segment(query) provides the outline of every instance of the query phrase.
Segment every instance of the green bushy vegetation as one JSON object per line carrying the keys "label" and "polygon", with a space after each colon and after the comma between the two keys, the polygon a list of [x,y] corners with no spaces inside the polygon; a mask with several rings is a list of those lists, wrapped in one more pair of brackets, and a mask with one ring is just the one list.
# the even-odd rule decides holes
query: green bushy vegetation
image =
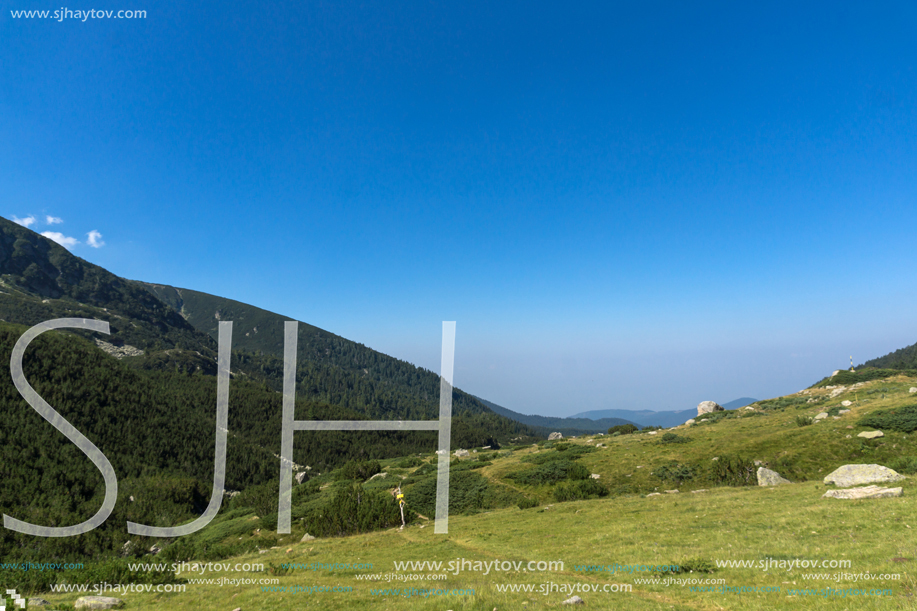
{"label": "green bushy vegetation", "polygon": [[869,414],[860,419],[858,423],[861,426],[874,428],[889,431],[897,431],[905,433],[910,433],[917,430],[917,405],[907,405],[897,408],[878,411]]}
{"label": "green bushy vegetation", "polygon": [[382,471],[379,461],[375,460],[350,460],[335,473],[337,479],[345,480],[364,481],[377,474]]}
{"label": "green bushy vegetation", "polygon": [[556,501],[560,502],[591,499],[608,496],[609,492],[608,488],[596,480],[591,479],[566,483],[562,483],[555,487],[553,491],[553,495]]}
{"label": "green bushy vegetation", "polygon": [[686,464],[682,464],[676,461],[670,461],[653,470],[652,474],[656,477],[663,480],[673,482],[677,484],[693,479],[696,473],[696,469],[690,465]]}
{"label": "green bushy vegetation", "polygon": [[552,484],[567,480],[583,480],[589,478],[590,473],[588,469],[579,463],[565,459],[555,459],[524,470],[509,474],[508,478],[525,485],[535,485]]}
{"label": "green bushy vegetation", "polygon": [[686,443],[691,441],[690,438],[678,435],[674,433],[669,432],[664,434],[660,439],[659,443],[665,444],[669,444]]}
{"label": "green bushy vegetation", "polygon": [[610,427],[607,432],[610,435],[624,435],[631,434],[638,431],[640,428],[632,424],[624,424]]}
{"label": "green bushy vegetation", "polygon": [[708,468],[707,479],[711,484],[731,486],[752,486],[757,484],[757,469],[753,460],[735,456],[724,455],[719,457],[716,461],[711,460]]}

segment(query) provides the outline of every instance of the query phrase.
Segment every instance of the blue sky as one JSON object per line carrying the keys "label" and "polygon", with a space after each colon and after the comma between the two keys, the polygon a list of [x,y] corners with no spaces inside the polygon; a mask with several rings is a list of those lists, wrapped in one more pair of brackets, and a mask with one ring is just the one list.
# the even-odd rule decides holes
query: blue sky
{"label": "blue sky", "polygon": [[24,19],[10,11],[61,8],[26,0],[14,0],[0,17],[0,215],[36,219],[31,229],[57,232],[75,254],[123,276],[216,293],[297,318],[416,364],[438,371],[441,320],[457,321],[455,379],[457,386],[518,411],[562,416],[593,409],[684,409],[706,399],[765,398],[800,390],[853,359],[858,363],[917,341],[913,246],[917,220],[917,49],[913,43],[917,7],[912,2],[739,5],[735,3],[398,3],[304,2],[275,8],[252,3],[140,4],[141,0],[102,1],[78,8],[147,10],[146,19]]}

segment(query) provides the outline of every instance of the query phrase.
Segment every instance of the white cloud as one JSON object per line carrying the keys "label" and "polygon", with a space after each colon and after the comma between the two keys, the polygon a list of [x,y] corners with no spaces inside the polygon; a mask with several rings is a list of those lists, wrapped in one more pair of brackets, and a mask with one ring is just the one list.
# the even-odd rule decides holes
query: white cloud
{"label": "white cloud", "polygon": [[63,233],[46,231],[41,233],[41,235],[56,242],[57,243],[65,247],[71,247],[79,243],[79,241],[72,237],[64,236]]}
{"label": "white cloud", "polygon": [[92,247],[99,248],[105,245],[105,242],[101,240],[102,234],[96,230],[93,230],[87,233],[87,244]]}
{"label": "white cloud", "polygon": [[63,223],[63,219],[59,217],[55,217],[48,215],[46,215],[46,224],[51,225]]}
{"label": "white cloud", "polygon": [[31,215],[24,218],[19,218],[15,216],[12,217],[12,220],[16,223],[24,227],[28,227],[35,223],[37,219]]}

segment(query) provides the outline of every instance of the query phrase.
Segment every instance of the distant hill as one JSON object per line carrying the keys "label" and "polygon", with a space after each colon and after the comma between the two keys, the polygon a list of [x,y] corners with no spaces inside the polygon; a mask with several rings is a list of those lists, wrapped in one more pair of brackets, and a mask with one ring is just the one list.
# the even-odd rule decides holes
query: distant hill
{"label": "distant hill", "polygon": [[549,434],[553,432],[559,432],[567,436],[574,436],[606,432],[610,427],[625,424],[633,424],[639,426],[636,422],[619,418],[604,418],[595,420],[584,418],[569,418],[547,417],[535,415],[523,415],[478,397],[480,401],[494,412],[507,418],[534,428],[541,434]]}
{"label": "distant hill", "polygon": [[[696,407],[684,410],[672,411],[630,410],[595,410],[576,414],[571,418],[587,418],[598,422],[603,419],[618,418],[629,420],[642,426],[661,426],[667,428],[681,424],[697,415]],[[728,410],[740,408],[755,402],[755,399],[744,397],[721,405]]]}

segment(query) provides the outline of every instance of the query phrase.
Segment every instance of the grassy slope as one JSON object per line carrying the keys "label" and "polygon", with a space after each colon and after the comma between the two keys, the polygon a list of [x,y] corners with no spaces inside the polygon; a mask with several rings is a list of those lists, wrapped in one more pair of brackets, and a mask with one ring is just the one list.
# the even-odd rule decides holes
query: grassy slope
{"label": "grassy slope", "polygon": [[[537,447],[506,452],[479,473],[542,499],[542,505],[532,509],[505,508],[471,516],[450,516],[450,535],[433,535],[432,523],[420,521],[405,529],[299,543],[303,530],[284,537],[262,532],[244,535],[263,538],[266,553],[236,558],[228,562],[324,562],[372,562],[374,573],[390,573],[396,560],[564,560],[563,572],[477,574],[468,572],[439,581],[370,584],[354,579],[358,571],[295,571],[279,577],[281,585],[353,586],[353,592],[303,594],[262,592],[258,585],[238,587],[191,584],[186,593],[169,595],[125,595],[129,609],[298,609],[302,608],[484,610],[559,608],[567,594],[500,593],[495,586],[510,583],[539,585],[543,583],[633,584],[631,593],[580,593],[590,607],[604,609],[901,609],[914,608],[915,531],[916,490],[910,478],[904,482],[904,498],[846,502],[820,498],[827,488],[820,479],[835,467],[852,462],[887,464],[900,455],[917,455],[916,437],[888,431],[882,440],[860,442],[858,417],[871,411],[915,403],[908,389],[916,380],[901,376],[872,382],[829,399],[832,389],[819,388],[786,399],[781,403],[817,398],[819,402],[691,427],[681,427],[676,432],[693,440],[682,444],[661,444],[661,434],[579,439],[573,442],[607,445],[579,459],[617,494],[605,499],[567,503],[550,503],[550,488],[521,488],[503,476],[522,467],[521,458],[534,452],[552,451]],[[676,577],[722,579],[730,587],[780,587],[781,593],[735,593],[693,592],[686,586],[634,584],[637,575],[586,574],[573,569],[578,564],[669,564],[695,560],[844,559],[853,563],[846,573],[899,573],[902,579],[861,582],[801,579],[804,572],[835,573],[838,569],[806,570],[721,568],[708,575],[693,573]],[[694,494],[685,492],[702,485],[684,482],[680,493],[646,497],[645,492],[673,487],[650,473],[668,460],[697,464],[728,453],[768,462],[773,467],[790,464],[796,483],[775,488],[717,488]],[[892,588],[894,596],[835,598],[788,595],[788,587]],[[474,597],[373,597],[372,588],[407,587],[474,588]],[[850,414],[808,426],[796,426],[797,415],[813,415],[844,400],[856,401]],[[76,595],[47,595],[48,600],[72,603]],[[263,578],[271,575],[221,573],[227,577]]]}

